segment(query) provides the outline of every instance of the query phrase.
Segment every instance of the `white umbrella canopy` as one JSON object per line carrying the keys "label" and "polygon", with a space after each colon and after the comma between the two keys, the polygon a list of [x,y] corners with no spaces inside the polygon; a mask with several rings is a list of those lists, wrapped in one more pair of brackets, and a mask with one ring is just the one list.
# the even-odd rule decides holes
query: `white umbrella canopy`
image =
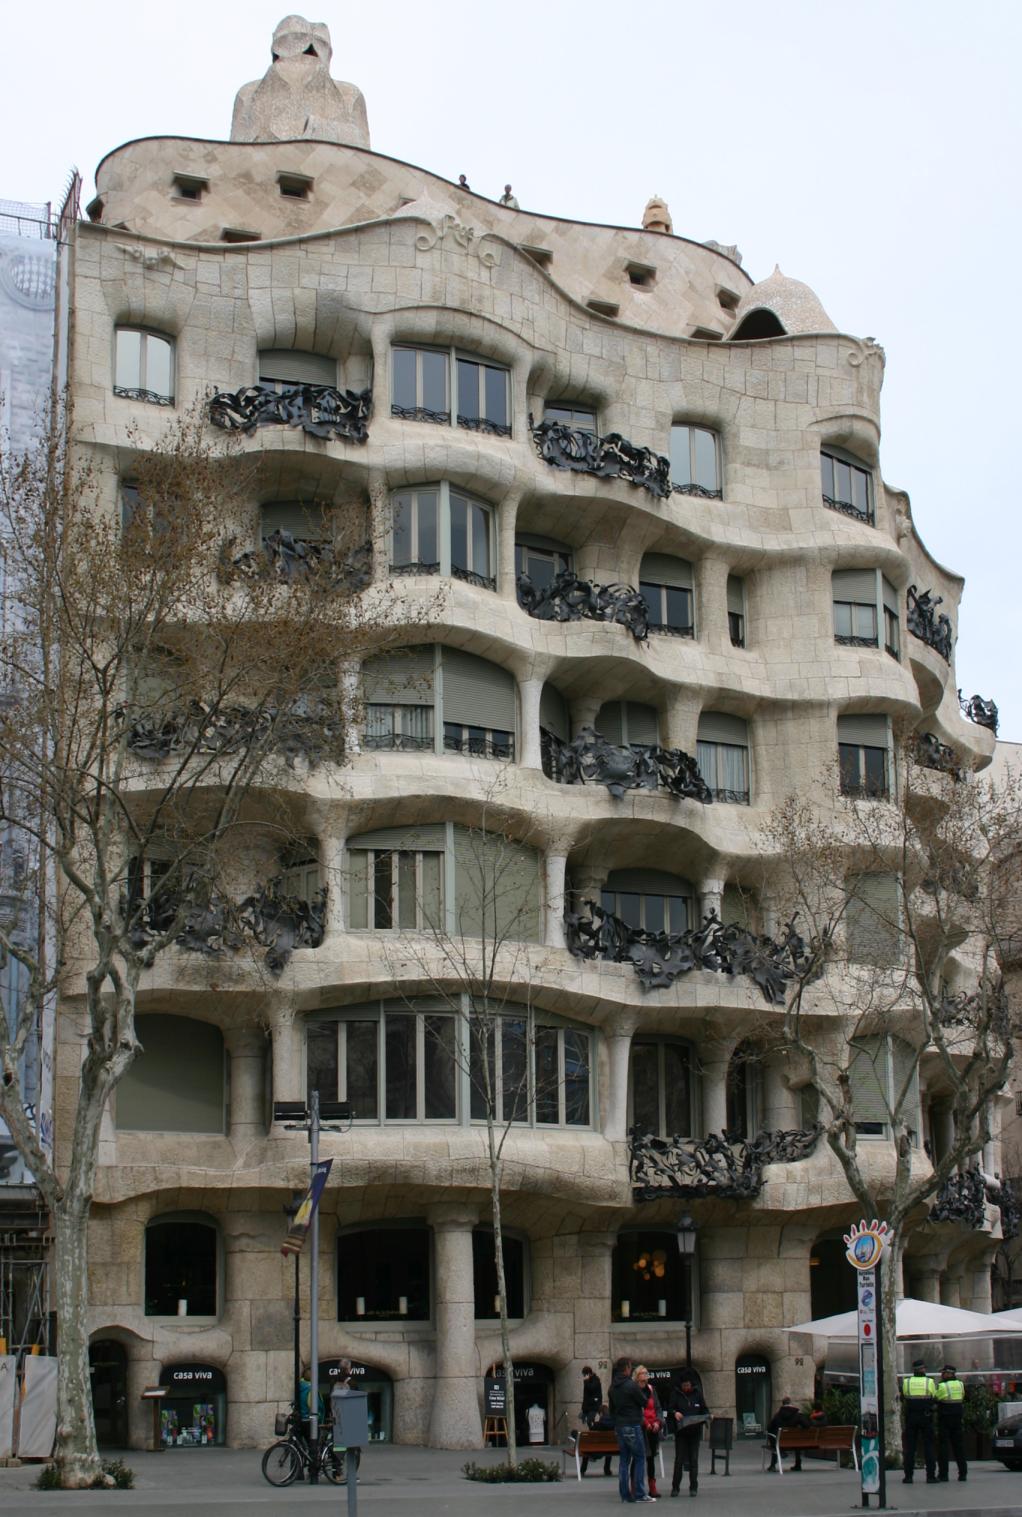
{"label": "white umbrella canopy", "polygon": [[[976,1337],[1015,1331],[1022,1332],[1022,1320],[1009,1318],[1008,1314],[997,1316],[906,1297],[896,1304],[896,1334],[898,1339],[914,1337],[941,1338],[960,1336]],[[827,1338],[852,1339],[857,1338],[857,1313],[853,1310],[787,1327],[786,1332],[799,1332]]]}

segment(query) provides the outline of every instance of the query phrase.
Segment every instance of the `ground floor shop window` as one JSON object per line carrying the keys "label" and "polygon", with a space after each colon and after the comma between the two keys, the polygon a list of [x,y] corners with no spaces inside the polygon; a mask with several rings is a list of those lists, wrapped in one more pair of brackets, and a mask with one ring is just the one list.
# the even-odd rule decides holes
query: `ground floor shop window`
{"label": "ground floor shop window", "polygon": [[397,1226],[390,1225],[345,1231],[339,1235],[337,1245],[338,1320],[351,1322],[428,1321],[431,1314],[430,1285],[431,1230],[422,1225]]}
{"label": "ground floor shop window", "polygon": [[194,1214],[175,1213],[153,1218],[147,1226],[145,1237],[145,1311],[147,1316],[212,1317],[218,1314],[218,1233],[214,1221]]}
{"label": "ground floor shop window", "polygon": [[89,1349],[89,1369],[97,1443],[102,1448],[123,1448],[127,1446],[128,1432],[127,1407],[127,1355],[124,1346],[115,1340],[99,1339],[92,1342]]}
{"label": "ground floor shop window", "polygon": [[772,1414],[771,1399],[771,1373],[769,1361],[762,1355],[748,1354],[739,1356],[735,1363],[735,1401],[739,1436],[754,1437],[763,1435]]}
{"label": "ground floor shop window", "polygon": [[203,1364],[167,1365],[161,1372],[159,1384],[168,1388],[168,1394],[160,1405],[161,1441],[164,1448],[223,1446],[226,1434],[227,1390],[225,1375],[218,1367]]}
{"label": "ground floor shop window", "polygon": [[[473,1258],[475,1314],[476,1321],[499,1318],[496,1264],[495,1239],[491,1228],[476,1228],[473,1232]],[[503,1231],[502,1236],[508,1317],[519,1319],[525,1317],[525,1271],[526,1249],[524,1241]]]}
{"label": "ground floor shop window", "polygon": [[[516,1438],[519,1448],[528,1444],[544,1444],[552,1441],[555,1414],[554,1395],[554,1375],[551,1368],[541,1363],[524,1361],[514,1363],[514,1394],[513,1398]],[[504,1375],[503,1364],[495,1364],[486,1373],[500,1378]]]}
{"label": "ground floor shop window", "polygon": [[620,1231],[613,1253],[612,1321],[689,1321],[691,1295],[686,1263],[679,1253],[676,1233],[643,1231]]}
{"label": "ground floor shop window", "polygon": [[[391,1442],[393,1435],[393,1388],[391,1378],[387,1372],[372,1365],[352,1360],[350,1382],[353,1388],[366,1393],[370,1441]],[[321,1396],[329,1399],[330,1391],[338,1376],[340,1361],[334,1359],[319,1362],[319,1383]]]}

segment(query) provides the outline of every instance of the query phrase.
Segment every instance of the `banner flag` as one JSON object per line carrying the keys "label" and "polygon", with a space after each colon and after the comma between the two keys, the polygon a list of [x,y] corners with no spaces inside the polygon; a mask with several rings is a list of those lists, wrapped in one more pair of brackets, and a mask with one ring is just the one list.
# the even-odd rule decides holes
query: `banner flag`
{"label": "banner flag", "polygon": [[332,1166],[332,1159],[320,1161],[315,1165],[310,1185],[290,1223],[289,1229],[281,1248],[281,1252],[284,1256],[293,1255],[301,1252],[314,1214]]}

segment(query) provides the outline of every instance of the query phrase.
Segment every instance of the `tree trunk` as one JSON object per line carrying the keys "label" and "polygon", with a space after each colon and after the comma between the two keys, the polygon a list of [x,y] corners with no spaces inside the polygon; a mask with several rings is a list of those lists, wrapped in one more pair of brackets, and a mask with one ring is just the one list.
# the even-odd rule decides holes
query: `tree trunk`
{"label": "tree trunk", "polygon": [[66,1194],[55,1210],[55,1302],[59,1336],[58,1343],[59,1374],[55,1460],[63,1488],[89,1487],[102,1472],[96,1441],[89,1369],[87,1233],[90,1207],[88,1198]]}
{"label": "tree trunk", "polygon": [[898,1353],[896,1326],[897,1284],[901,1276],[901,1262],[904,1249],[901,1225],[894,1227],[892,1238],[885,1251],[881,1267],[883,1275],[881,1326],[884,1366],[884,1450],[888,1468],[901,1466],[902,1453],[901,1410],[899,1392]]}
{"label": "tree trunk", "polygon": [[496,1272],[500,1319],[501,1347],[504,1371],[507,1418],[507,1443],[508,1465],[513,1466],[517,1461],[514,1395],[514,1369],[511,1354],[508,1323],[503,1246],[500,1186],[500,1160],[495,1147],[492,1120],[488,1123],[490,1158],[492,1218],[493,1222]]}

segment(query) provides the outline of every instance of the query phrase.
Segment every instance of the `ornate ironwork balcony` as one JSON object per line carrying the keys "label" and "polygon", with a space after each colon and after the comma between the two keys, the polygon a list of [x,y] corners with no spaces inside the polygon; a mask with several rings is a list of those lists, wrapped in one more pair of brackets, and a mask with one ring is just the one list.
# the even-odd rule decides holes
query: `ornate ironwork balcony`
{"label": "ornate ironwork balcony", "polygon": [[276,876],[242,901],[238,909],[238,920],[251,934],[255,941],[266,949],[265,964],[272,974],[280,974],[294,951],[305,948],[318,948],[324,940],[328,887],[323,885],[310,901],[283,892],[283,876]]}
{"label": "ornate ironwork balcony", "polygon": [[751,797],[749,791],[723,788],[711,788],[711,795],[713,800],[722,804],[728,804],[749,805]]}
{"label": "ornate ironwork balcony", "polygon": [[725,1132],[698,1139],[675,1136],[663,1140],[636,1127],[630,1128],[630,1176],[635,1202],[659,1200],[669,1196],[750,1199],[758,1195],[763,1186],[763,1171],[768,1164],[800,1162],[813,1153],[823,1128],[818,1124],[806,1129],[765,1131],[748,1140]]}
{"label": "ornate ironwork balcony", "polygon": [[113,394],[118,397],[164,407],[173,407],[175,398],[144,388],[133,388],[115,385],[113,387]]}
{"label": "ornate ironwork balcony", "polygon": [[961,710],[965,716],[975,724],[986,727],[996,735],[999,727],[999,712],[996,703],[992,700],[985,700],[977,695],[965,700],[960,689],[957,693]]}
{"label": "ornate ironwork balcony", "polygon": [[447,411],[435,411],[422,407],[405,407],[392,403],[391,410],[392,416],[399,419],[444,425],[449,425],[451,421],[451,413]]}
{"label": "ornate ironwork balcony", "polygon": [[372,577],[372,551],[370,543],[363,544],[339,560],[332,544],[298,538],[286,531],[278,529],[267,535],[260,549],[247,549],[236,555],[231,552],[237,539],[229,538],[220,550],[219,575],[226,582],[238,575],[251,578],[273,577],[285,582],[306,581],[325,591],[345,591],[353,593],[370,585]]}
{"label": "ornate ironwork balcony", "polygon": [[864,648],[875,648],[879,646],[878,636],[867,637],[851,635],[835,634],[835,643],[844,646]]}
{"label": "ornate ironwork balcony", "polygon": [[637,641],[646,641],[649,632],[648,606],[640,592],[624,584],[601,585],[579,579],[572,570],[564,570],[557,574],[548,586],[536,588],[527,574],[520,574],[516,580],[519,604],[529,615],[542,620],[565,622],[584,619],[619,623],[627,627]]}
{"label": "ornate ironwork balcony", "polygon": [[295,949],[320,947],[324,939],[327,886],[321,887],[311,902],[282,893],[283,876],[277,876],[236,905],[210,887],[207,880],[191,874],[176,891],[159,891],[153,898],[133,908],[134,920],[129,936],[133,946],[142,953],[147,945],[173,928],[176,918],[179,924],[173,943],[186,950],[213,957],[242,948],[247,936],[266,949],[264,961],[271,974],[280,975]]}
{"label": "ornate ironwork balcony", "polygon": [[724,925],[713,911],[705,916],[701,925],[679,934],[656,933],[633,927],[592,901],[585,901],[584,911],[565,914],[566,942],[574,957],[631,963],[644,989],[668,988],[679,977],[698,969],[753,978],[769,1005],[783,1004],[786,984],[809,968],[811,956],[804,939],[795,931],[794,920],[788,923],[780,943],[735,924]]}
{"label": "ornate ironwork balcony", "polygon": [[964,774],[959,757],[953,748],[940,742],[933,732],[915,734],[914,751],[915,762],[920,766],[948,774],[957,781],[963,780]]}
{"label": "ornate ironwork balcony", "polygon": [[484,417],[470,417],[458,413],[456,420],[458,427],[488,435],[509,438],[512,434],[511,425],[499,423]]}
{"label": "ornate ironwork balcony", "polygon": [[591,726],[586,726],[569,742],[564,742],[545,730],[540,730],[543,768],[548,777],[562,784],[604,784],[614,799],[620,799],[627,790],[664,788],[677,798],[690,798],[705,803],[712,802],[713,795],[700,774],[696,762],[681,750],[668,750],[655,746],[611,744]]}
{"label": "ornate ironwork balcony", "polygon": [[211,707],[194,699],[179,711],[156,717],[144,712],[132,719],[122,707],[117,713],[120,720],[128,722],[127,745],[138,757],[158,763],[172,756],[221,754],[228,757],[262,743],[292,766],[301,757],[312,767],[342,747],[342,724],[338,711],[328,700],[297,701],[292,709],[282,711],[268,706],[256,711],[240,706]]}
{"label": "ornate ironwork balcony", "polygon": [[976,1230],[984,1229],[986,1219],[986,1205],[988,1198],[988,1188],[984,1177],[978,1167],[972,1167],[963,1172],[951,1175],[939,1188],[929,1214],[929,1220],[939,1222],[951,1222]]}
{"label": "ornate ironwork balcony", "polygon": [[452,577],[474,586],[492,591],[496,589],[496,577],[481,574],[473,570],[452,564],[451,569]]}
{"label": "ornate ironwork balcony", "polygon": [[299,383],[250,385],[235,392],[216,392],[209,401],[210,422],[223,429],[251,433],[259,426],[282,425],[300,427],[305,433],[322,438],[336,437],[359,443],[367,441],[372,402],[372,390],[368,388],[358,393],[329,386]]}
{"label": "ornate ironwork balcony", "polygon": [[953,634],[951,621],[945,613],[938,613],[937,608],[943,601],[943,597],[933,595],[931,591],[917,592],[916,585],[910,585],[907,590],[906,626],[912,634],[932,648],[946,661],[950,663],[953,649]]}
{"label": "ornate ironwork balcony", "polygon": [[552,466],[601,478],[619,478],[644,489],[658,498],[665,499],[672,493],[669,459],[647,448],[636,446],[615,432],[602,437],[585,428],[573,428],[552,419],[535,422],[530,414],[529,423],[540,457]]}
{"label": "ornate ironwork balcony", "polygon": [[868,507],[864,509],[849,501],[843,501],[830,496],[824,492],[822,496],[823,505],[830,509],[867,524],[874,525],[874,515]]}
{"label": "ornate ironwork balcony", "polygon": [[721,488],[711,489],[693,482],[687,483],[672,483],[672,493],[708,500],[723,500],[723,493]]}

